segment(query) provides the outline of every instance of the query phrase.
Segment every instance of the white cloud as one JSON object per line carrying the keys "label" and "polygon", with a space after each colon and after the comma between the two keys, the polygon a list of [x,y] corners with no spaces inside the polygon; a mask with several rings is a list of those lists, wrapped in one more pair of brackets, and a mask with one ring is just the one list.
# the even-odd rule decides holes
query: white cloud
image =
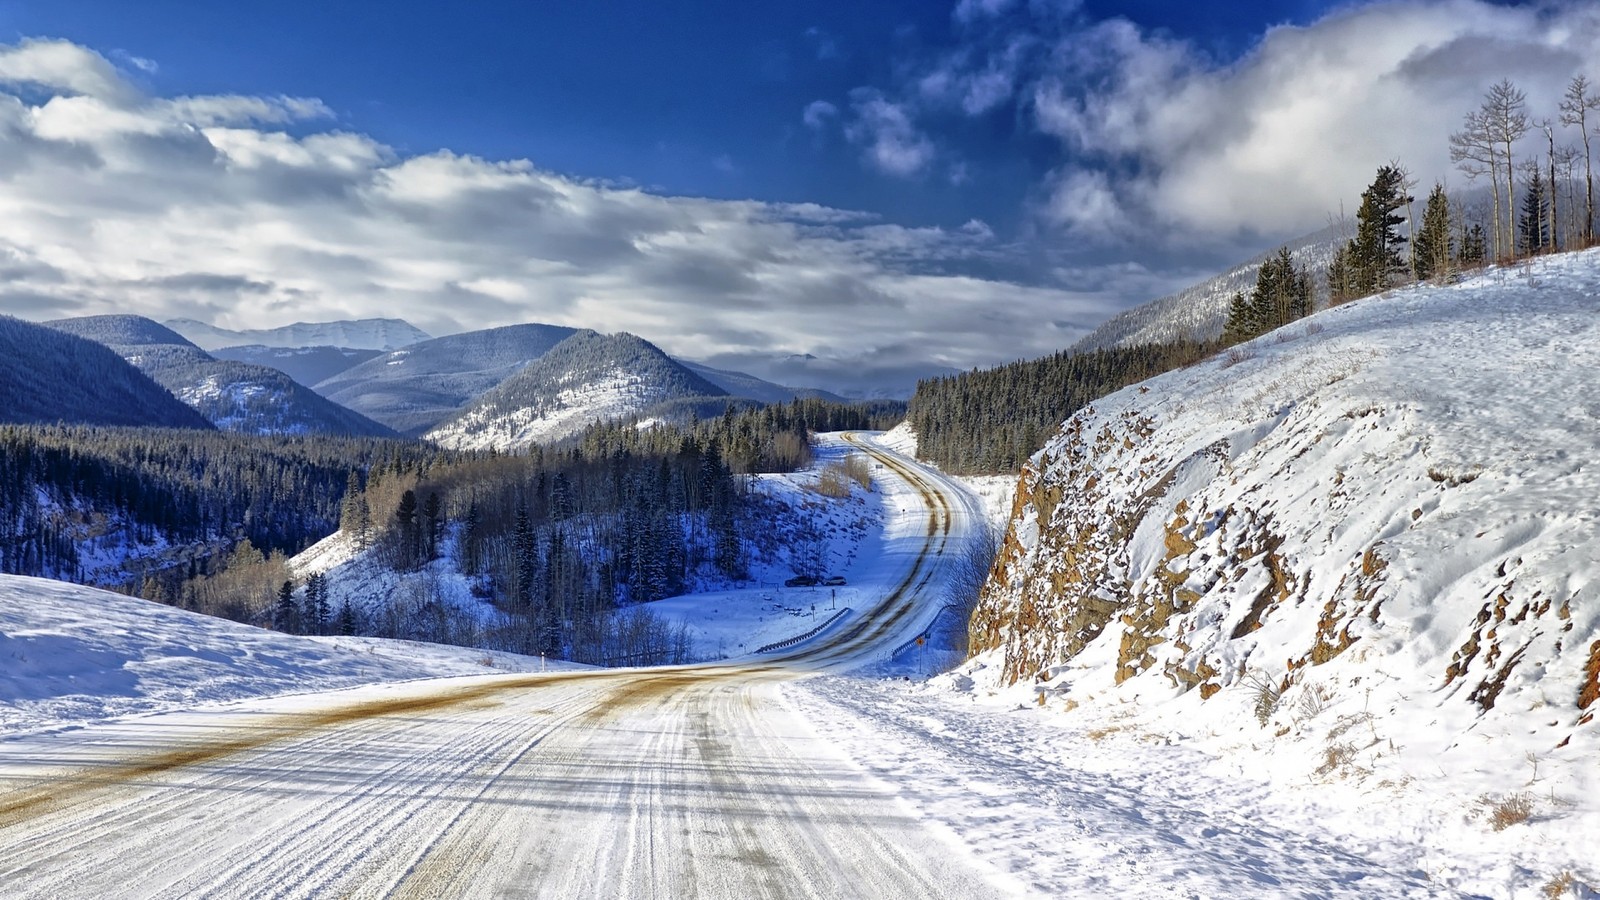
{"label": "white cloud", "polygon": [[821,130],[837,117],[838,109],[834,104],[824,100],[816,100],[807,105],[803,112],[803,120],[805,125],[812,130]]}
{"label": "white cloud", "polygon": [[864,159],[872,166],[885,173],[901,177],[908,177],[920,174],[935,160],[936,152],[932,141],[918,129],[907,106],[890,101],[880,92],[873,89],[858,89],[851,94],[854,118],[846,128],[847,138],[864,148]]}
{"label": "white cloud", "polygon": [[1003,13],[1009,8],[1015,5],[1015,0],[960,0],[953,12],[953,18],[960,23],[970,23],[987,18],[993,18]]}
{"label": "white cloud", "polygon": [[0,51],[0,82],[18,85],[29,85],[48,90],[95,97],[108,101],[124,101],[132,98],[135,93],[110,62],[98,53],[67,41],[42,39],[30,39]]}
{"label": "white cloud", "polygon": [[[1308,26],[1272,28],[1244,58],[1222,66],[1189,45],[1144,33],[1125,21],[1111,19],[1062,38],[1048,68],[1033,82],[1032,107],[1040,129],[1061,139],[1068,160],[1057,174],[1048,210],[1060,223],[1074,228],[1090,211],[1071,206],[1072,188],[1083,188],[1090,176],[1107,179],[1126,215],[1182,233],[1282,236],[1320,226],[1342,202],[1349,209],[1379,164],[1398,158],[1423,180],[1461,181],[1448,160],[1447,137],[1495,79],[1509,77],[1528,92],[1535,117],[1552,114],[1564,82],[1600,56],[1600,6],[1577,3],[1508,8],[1471,0],[1408,0],[1347,8]],[[1088,192],[1092,203],[1104,199],[1103,193]]]}
{"label": "white cloud", "polygon": [[[0,49],[0,70],[31,89],[0,96],[0,307],[35,318],[115,312],[198,317],[236,328],[339,317],[400,315],[435,333],[532,321],[638,332],[685,356],[763,360],[810,351],[856,373],[914,371],[917,355],[961,368],[1059,349],[1109,312],[1106,295],[1029,286],[962,272],[1005,270],[1011,253],[981,221],[956,229],[900,227],[859,212],[817,206],[677,197],[561,176],[526,161],[494,161],[444,151],[406,157],[364,135],[330,129],[330,113],[318,100],[240,97],[151,98],[120,85],[99,55],[58,41]],[[886,169],[911,175],[934,162],[933,147],[883,98],[860,97],[857,110],[871,126],[860,138]],[[1082,327],[1039,328],[1068,314]]]}
{"label": "white cloud", "polygon": [[[1351,207],[1379,165],[1397,158],[1426,183],[1439,179],[1461,183],[1448,160],[1447,137],[1493,81],[1508,77],[1528,92],[1533,117],[1551,116],[1567,79],[1600,61],[1600,3],[1563,0],[1510,6],[1478,0],[1381,0],[1345,6],[1308,25],[1271,27],[1239,58],[1226,60],[1167,32],[1150,32],[1121,17],[1095,21],[1073,0],[959,0],[953,11],[959,41],[937,52],[896,61],[897,83],[856,90],[858,117],[854,133],[877,168],[906,174],[959,147],[959,131],[946,141],[934,128],[954,117],[992,117],[1005,113],[1059,142],[1059,161],[1037,185],[1034,204],[1044,223],[1078,237],[1136,237],[1141,245],[1210,244],[1233,254],[1323,226],[1330,212]],[[967,173],[981,175],[981,159]]]}

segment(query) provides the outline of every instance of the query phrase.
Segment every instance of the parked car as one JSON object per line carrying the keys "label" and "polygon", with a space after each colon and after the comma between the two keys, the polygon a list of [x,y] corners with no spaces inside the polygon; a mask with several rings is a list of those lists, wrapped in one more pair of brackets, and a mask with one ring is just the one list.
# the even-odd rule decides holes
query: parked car
{"label": "parked car", "polygon": [[846,585],[847,581],[843,576],[830,576],[822,582],[823,585],[833,587]]}
{"label": "parked car", "polygon": [[816,577],[807,575],[798,575],[785,581],[784,583],[786,587],[804,587],[817,585],[819,581]]}

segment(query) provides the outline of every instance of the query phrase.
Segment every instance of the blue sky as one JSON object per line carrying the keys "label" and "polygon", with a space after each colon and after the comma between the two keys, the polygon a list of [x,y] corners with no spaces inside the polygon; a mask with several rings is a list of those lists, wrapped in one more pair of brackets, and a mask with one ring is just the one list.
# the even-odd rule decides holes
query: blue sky
{"label": "blue sky", "polygon": [[[867,3],[663,2],[652,0],[593,2],[364,3],[35,0],[12,0],[0,7],[0,26],[11,40],[45,34],[156,63],[141,80],[159,94],[283,94],[321,98],[342,123],[409,153],[445,148],[495,159],[528,158],[541,167],[580,177],[632,182],[670,193],[820,204],[873,211],[901,224],[957,226],[976,216],[998,228],[1017,226],[1026,194],[1055,163],[1054,144],[1003,109],[976,122],[950,123],[949,141],[961,151],[970,180],[953,186],[946,177],[886,178],[861,164],[848,141],[815,136],[803,124],[803,110],[816,99],[845,105],[853,88],[891,83],[907,61],[960,45],[952,4],[923,0],[875,0]],[[1311,22],[1331,5],[1322,0],[1257,4],[1212,0],[1184,3],[1140,0],[1086,3],[1084,18],[1118,16],[1190,39],[1220,58],[1232,58],[1253,44],[1267,24]]]}
{"label": "blue sky", "polygon": [[1350,208],[1378,165],[1399,158],[1424,182],[1453,178],[1444,138],[1492,81],[1507,76],[1529,91],[1534,116],[1549,115],[1566,80],[1600,57],[1600,3],[1558,0],[1534,6],[1466,0],[1251,4],[1213,0],[890,0],[872,3],[371,3],[0,0],[0,271],[0,311],[33,318],[115,311],[202,318],[235,328],[374,314],[402,316],[437,334],[527,320],[636,332],[680,354],[791,381],[907,384],[918,374],[990,364],[1061,350],[1103,320],[1323,225],[1342,204]]}

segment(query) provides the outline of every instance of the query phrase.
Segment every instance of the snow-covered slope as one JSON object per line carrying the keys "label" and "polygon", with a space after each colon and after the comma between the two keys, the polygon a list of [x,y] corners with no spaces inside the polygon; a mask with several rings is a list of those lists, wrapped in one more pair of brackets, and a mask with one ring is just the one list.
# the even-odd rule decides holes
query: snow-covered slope
{"label": "snow-covered slope", "polygon": [[277,369],[214,358],[175,332],[151,320],[139,316],[111,315],[74,318],[44,323],[52,328],[107,345],[220,429],[243,433],[268,434],[333,434],[392,436],[394,432],[303,387]]}
{"label": "snow-covered slope", "polygon": [[216,327],[193,319],[180,318],[166,321],[166,325],[203,349],[209,350],[245,345],[263,345],[271,347],[294,348],[327,346],[384,351],[393,350],[428,340],[431,336],[402,319],[380,318],[312,323],[301,322],[270,329],[233,330]]}
{"label": "snow-covered slope", "polygon": [[[1078,351],[1166,342],[1187,338],[1206,340],[1219,336],[1225,324],[1229,306],[1236,291],[1248,292],[1254,288],[1261,265],[1279,249],[1275,248],[1213,277],[1176,293],[1128,310],[1110,319],[1075,344],[1072,349]],[[1321,305],[1327,302],[1326,274],[1335,249],[1345,238],[1338,228],[1330,227],[1286,243],[1296,264],[1311,276],[1314,304]]]}
{"label": "snow-covered slope", "polygon": [[93,588],[42,579],[0,574],[0,735],[44,728],[61,728],[113,717],[266,696],[334,689],[373,682],[539,669],[539,660],[472,649],[364,638],[314,638],[289,636]]}
{"label": "snow-covered slope", "polygon": [[576,329],[545,324],[522,324],[459,334],[433,339],[368,360],[315,385],[320,394],[406,434],[421,434],[574,334]]}
{"label": "snow-covered slope", "polygon": [[1600,472],[1593,463],[1600,434],[1600,254],[1599,249],[1489,272],[1449,287],[1416,287],[1322,312],[1209,361],[1116,393],[1074,416],[1024,470],[1005,546],[972,621],[973,647],[983,653],[968,671],[993,688],[1012,684],[1090,725],[1182,736],[1310,790],[1332,792],[1393,828],[1482,840],[1538,873],[1588,860],[1593,884],[1593,840],[1600,828],[1600,577]]}
{"label": "snow-covered slope", "polygon": [[513,449],[558,440],[577,434],[593,422],[645,415],[660,405],[697,398],[726,397],[726,392],[680,365],[647,341],[623,332],[612,336],[586,330],[573,335],[471,403],[464,411],[426,432],[424,438],[454,449]]}

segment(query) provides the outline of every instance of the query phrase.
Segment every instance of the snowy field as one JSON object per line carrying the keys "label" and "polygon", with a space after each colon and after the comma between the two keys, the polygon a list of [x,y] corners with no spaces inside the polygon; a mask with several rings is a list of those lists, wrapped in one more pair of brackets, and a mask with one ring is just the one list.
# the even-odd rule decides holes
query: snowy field
{"label": "snowy field", "polygon": [[[0,736],[76,727],[131,715],[215,707],[261,697],[335,690],[364,684],[504,672],[540,671],[541,660],[516,655],[432,644],[353,637],[297,637],[248,626],[102,590],[41,579],[0,574]],[[568,663],[551,667],[580,668]]]}

